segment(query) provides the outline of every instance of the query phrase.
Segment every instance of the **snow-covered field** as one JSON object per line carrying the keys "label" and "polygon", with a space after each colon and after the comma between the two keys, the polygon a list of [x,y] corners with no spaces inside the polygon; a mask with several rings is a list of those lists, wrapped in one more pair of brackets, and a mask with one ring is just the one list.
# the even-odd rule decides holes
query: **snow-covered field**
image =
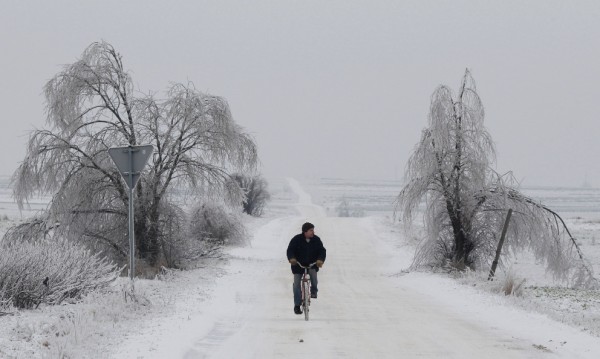
{"label": "snow-covered field", "polygon": [[[245,218],[253,238],[249,247],[227,248],[224,258],[206,260],[198,270],[167,273],[158,280],[136,280],[139,303],[124,302],[123,288],[126,281],[118,281],[108,292],[92,294],[79,303],[11,313],[0,317],[0,358],[64,357],[77,358],[271,358],[287,357],[412,358],[597,358],[600,353],[600,295],[597,291],[574,291],[558,287],[543,275],[543,268],[525,257],[515,259],[510,267],[517,278],[527,280],[520,296],[504,296],[501,291],[506,271],[500,271],[497,281],[488,282],[476,273],[455,278],[443,273],[407,273],[402,270],[409,266],[416,243],[392,218],[393,200],[400,187],[399,182],[347,181],[329,179],[316,181],[270,181],[273,199],[263,218]],[[284,252],[289,240],[306,220],[313,222],[328,251],[328,258],[320,276],[319,298],[313,302],[310,322],[292,312],[291,276]],[[558,189],[531,189],[546,196],[544,202],[554,209],[552,201],[564,208],[558,210],[567,220],[596,270],[600,272],[600,211],[599,190],[579,191]],[[2,188],[0,216],[3,229],[20,217]],[[342,197],[363,217],[338,218],[335,211]]]}

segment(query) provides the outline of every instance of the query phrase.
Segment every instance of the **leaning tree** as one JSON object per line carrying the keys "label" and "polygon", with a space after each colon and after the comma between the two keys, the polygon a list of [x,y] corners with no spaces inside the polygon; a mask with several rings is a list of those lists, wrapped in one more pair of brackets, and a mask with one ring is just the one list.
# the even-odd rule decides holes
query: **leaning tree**
{"label": "leaning tree", "polygon": [[125,70],[121,55],[107,42],[90,44],[78,61],[66,66],[45,85],[48,129],[37,130],[32,133],[25,158],[13,177],[15,198],[22,207],[35,193],[52,193],[53,197],[45,215],[10,232],[15,237],[27,237],[53,234],[75,239],[104,250],[109,249],[125,258],[128,250],[127,233],[127,212],[128,192],[117,170],[109,158],[107,149],[114,146],[152,144],[155,150],[147,171],[136,186],[135,213],[135,234],[138,256],[153,265],[160,259],[163,243],[179,233],[173,233],[173,228],[179,229],[187,227],[180,222],[185,220],[181,202],[172,196],[173,192],[186,189],[207,194],[228,194],[232,200],[241,201],[243,192],[233,186],[229,173],[236,171],[250,171],[257,165],[256,143],[234,122],[226,99],[197,91],[192,85],[173,84],[162,100],[135,92],[131,75]]}
{"label": "leaning tree", "polygon": [[397,210],[401,210],[405,223],[410,224],[417,209],[424,204],[425,237],[416,253],[413,267],[449,264],[457,268],[489,268],[495,253],[500,231],[509,207],[514,210],[503,251],[513,255],[526,248],[531,249],[538,260],[545,261],[547,268],[556,278],[570,280],[572,285],[587,285],[596,283],[591,267],[584,259],[580,248],[560,216],[549,208],[519,192],[511,174],[499,175],[491,167],[495,159],[495,150],[491,137],[483,125],[484,109],[470,73],[467,69],[456,97],[447,86],[439,86],[432,94],[428,127],[423,130],[421,138],[408,162],[405,175],[406,182],[397,199]]}

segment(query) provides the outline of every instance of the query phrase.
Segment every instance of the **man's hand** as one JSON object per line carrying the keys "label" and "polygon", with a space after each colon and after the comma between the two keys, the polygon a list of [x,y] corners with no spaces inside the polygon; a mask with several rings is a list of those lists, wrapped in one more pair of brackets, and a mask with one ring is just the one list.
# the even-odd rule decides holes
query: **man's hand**
{"label": "man's hand", "polygon": [[291,258],[290,260],[289,258],[289,263],[292,265],[297,265],[297,261],[296,258]]}
{"label": "man's hand", "polygon": [[322,267],[324,263],[325,262],[321,260],[317,260],[316,263],[317,267],[322,268]]}

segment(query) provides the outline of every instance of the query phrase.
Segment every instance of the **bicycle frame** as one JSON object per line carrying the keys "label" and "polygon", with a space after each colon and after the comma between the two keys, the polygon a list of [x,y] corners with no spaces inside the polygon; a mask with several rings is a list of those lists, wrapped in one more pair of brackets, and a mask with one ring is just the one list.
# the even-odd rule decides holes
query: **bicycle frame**
{"label": "bicycle frame", "polygon": [[302,305],[306,321],[310,320],[309,319],[309,309],[311,296],[310,292],[311,286],[311,279],[308,270],[316,264],[316,262],[307,266],[303,266],[299,263],[297,265],[304,269],[304,273],[302,277],[301,284],[301,291]]}

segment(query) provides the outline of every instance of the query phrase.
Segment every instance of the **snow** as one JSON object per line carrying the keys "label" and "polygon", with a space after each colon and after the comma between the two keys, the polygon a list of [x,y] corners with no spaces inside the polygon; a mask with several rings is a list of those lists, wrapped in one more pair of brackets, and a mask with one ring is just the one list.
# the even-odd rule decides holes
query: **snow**
{"label": "snow", "polygon": [[[543,286],[527,287],[521,297],[500,295],[504,272],[499,271],[497,281],[487,282],[474,272],[458,277],[443,273],[407,272],[416,243],[415,239],[404,233],[385,209],[384,196],[393,192],[394,184],[374,189],[378,199],[364,218],[340,218],[326,215],[338,199],[326,190],[340,183],[314,184],[289,179],[284,182],[271,182],[273,199],[263,218],[245,218],[248,229],[253,235],[250,247],[227,247],[225,257],[206,260],[198,270],[170,272],[160,280],[136,280],[136,289],[140,303],[124,302],[122,291],[127,279],[119,280],[108,292],[91,294],[80,303],[22,311],[0,317],[0,357],[23,358],[58,357],[62,354],[72,358],[266,358],[318,356],[322,358],[342,357],[405,358],[597,358],[600,353],[599,329],[600,309],[598,292],[570,291],[550,286],[542,274],[530,280],[527,273],[535,266],[522,257],[517,275]],[[285,256],[288,241],[305,221],[313,222],[328,251],[328,258],[319,276],[319,298],[312,302],[310,322],[294,314],[291,285],[292,277]],[[590,240],[600,233],[596,217],[570,219],[576,230],[589,236],[583,247],[596,248]],[[356,203],[369,204],[367,184],[362,183],[358,196],[350,182],[338,194],[355,194]],[[555,297],[543,294],[541,287],[553,293],[571,293]],[[599,257],[591,256],[596,267]],[[582,299],[588,298],[584,309]]]}

